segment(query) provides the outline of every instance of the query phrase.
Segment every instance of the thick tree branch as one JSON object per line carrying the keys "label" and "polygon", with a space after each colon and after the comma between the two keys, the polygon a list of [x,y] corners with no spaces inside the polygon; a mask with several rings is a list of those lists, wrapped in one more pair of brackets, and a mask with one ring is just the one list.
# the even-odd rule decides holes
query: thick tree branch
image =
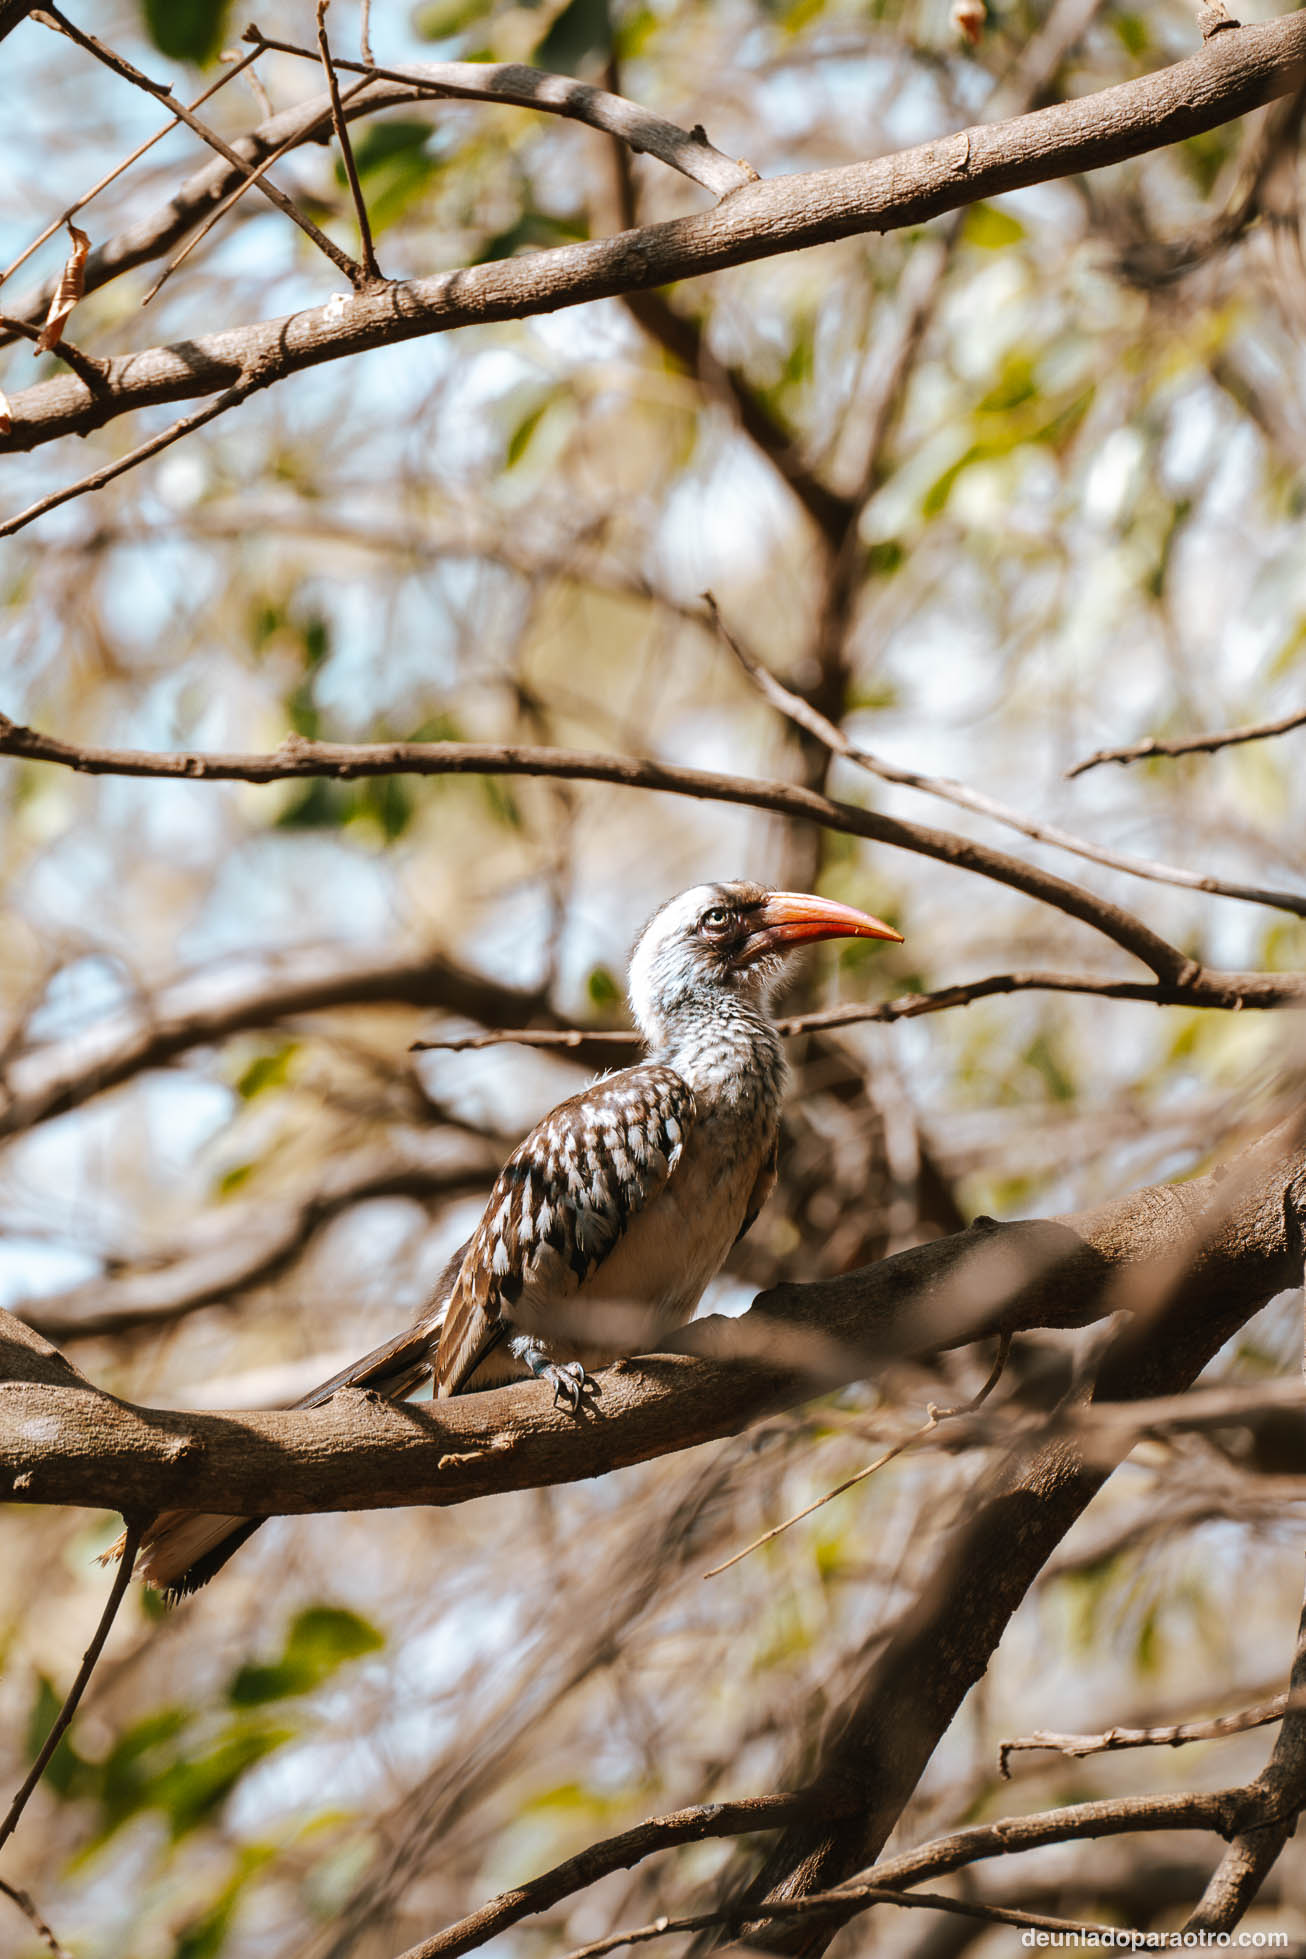
{"label": "thick tree branch", "polygon": [[[334,68],[393,82],[416,84],[431,98],[505,103],[582,122],[613,137],[636,154],[647,153],[720,197],[758,180],[752,166],[729,158],[710,143],[701,125],[688,132],[622,97],[569,76],[552,74],[517,63],[467,62],[423,63],[388,68],[335,56]],[[248,28],[245,37],[263,48],[314,60],[313,50],[264,36],[257,28]]]}
{"label": "thick tree branch", "polygon": [[617,1835],[599,1841],[533,1879],[499,1895],[454,1924],[407,1950],[400,1959],[457,1959],[526,1917],[532,1916],[619,1869],[626,1869],[663,1850],[683,1844],[777,1828],[802,1809],[802,1795],[774,1795],[766,1797],[700,1805],[649,1819]]}
{"label": "thick tree branch", "polygon": [[[912,1249],[842,1279],[774,1289],[737,1320],[708,1318],[682,1331],[673,1351],[604,1369],[583,1423],[553,1406],[547,1386],[531,1384],[420,1407],[396,1406],[350,1391],[317,1409],[205,1415],[136,1408],[92,1388],[46,1343],[6,1315],[0,1429],[9,1439],[0,1485],[18,1500],[144,1511],[187,1507],[250,1516],[334,1509],[458,1503],[489,1492],[577,1480],[739,1431],[765,1413],[861,1375],[890,1356],[920,1356],[1030,1326],[1078,1327],[1129,1306],[1151,1306],[1160,1287],[1173,1291],[1185,1350],[1200,1348],[1300,1276],[1300,1240],[1294,1225],[1306,1180],[1306,1152],[1285,1124],[1221,1172],[1177,1186],[1157,1186],[1068,1219],[980,1227]],[[1061,1461],[1071,1453],[1060,1439],[1050,1446]],[[1137,1394],[1148,1393],[1149,1376],[1141,1370]]]}
{"label": "thick tree branch", "polygon": [[[800,1922],[837,1908],[843,1917],[878,1904],[904,1909],[931,1910],[984,1923],[1028,1928],[1059,1934],[1061,1943],[1098,1937],[1107,1927],[1089,1922],[1074,1921],[997,1904],[942,1894],[897,1892],[873,1883],[850,1884],[798,1899],[771,1901],[765,1914],[772,1923]],[[605,1955],[627,1946],[650,1943],[676,1933],[714,1928],[739,1930],[743,1914],[735,1910],[701,1913],[673,1919],[662,1917],[644,1926],[629,1928],[572,1949],[564,1959],[605,1959]],[[1163,1943],[1164,1935],[1132,1934],[1139,1947]]]}
{"label": "thick tree branch", "polygon": [[725,775],[637,758],[519,745],[446,742],[351,745],[308,741],[292,735],[270,754],[160,753],[79,746],[0,717],[0,753],[64,766],[83,773],[263,783],[316,776],[344,779],[393,773],[515,775],[594,781],[763,809],[922,854],[1010,886],[1092,926],[1148,966],[1164,982],[1189,986],[1206,977],[1201,967],[1127,911],[1055,875],[972,840],[853,807],[797,785]]}
{"label": "thick tree branch", "polygon": [[[654,1818],[597,1843],[534,1879],[499,1895],[472,1913],[404,1952],[399,1959],[456,1959],[512,1925],[572,1895],[613,1870],[626,1868],[667,1847],[712,1836],[732,1836],[777,1827],[811,1810],[813,1799],[809,1791],[725,1802]],[[1232,1789],[1219,1792],[1102,1800],[974,1827],[929,1842],[863,1874],[881,1892],[944,1876],[983,1860],[1064,1842],[1101,1840],[1124,1834],[1191,1829],[1229,1835],[1244,1812],[1247,1791]]]}
{"label": "thick tree branch", "polygon": [[[785,1832],[747,1896],[756,1906],[825,1890],[866,1866],[878,1854],[969,1688],[982,1676],[1008,1623],[1048,1558],[1111,1472],[1112,1451],[1097,1444],[1089,1455],[1070,1438],[1055,1437],[1031,1454],[1016,1451],[994,1466],[962,1521],[947,1539],[920,1596],[885,1643],[868,1641],[863,1674],[834,1718],[815,1783],[836,1823],[794,1826]],[[1253,1238],[1267,1230],[1282,1255],[1275,1274],[1216,1255],[1220,1243],[1241,1242],[1250,1215],[1236,1223],[1264,1165],[1299,1131],[1294,1123],[1262,1139],[1223,1180],[1215,1173],[1191,1222],[1189,1243],[1204,1247],[1186,1275],[1163,1261],[1122,1280],[1115,1299],[1136,1309],[1109,1345],[1098,1371],[1092,1403],[1131,1402],[1185,1391],[1231,1333],[1279,1289],[1300,1283],[1306,1166],[1295,1143],[1295,1166],[1277,1189],[1276,1211],[1262,1210]],[[796,1931],[760,1930],[754,1943],[812,1958],[824,1950],[841,1918],[832,1913]],[[1119,1437],[1118,1460],[1129,1448],[1128,1430]]]}
{"label": "thick tree branch", "polygon": [[881,160],[742,186],[712,210],[596,241],[399,284],[371,294],[338,295],[323,306],[106,362],[104,391],[97,396],[73,377],[52,380],[12,397],[13,427],[0,449],[27,450],[63,434],[82,433],[149,404],[193,398],[228,388],[252,371],[272,379],[374,347],[470,324],[520,317],[658,286],[850,235],[911,226],[1002,191],[1106,166],[1215,127],[1295,88],[1306,60],[1306,16],[1299,14],[1218,34],[1190,59],[1130,82],[999,124],[978,126]]}

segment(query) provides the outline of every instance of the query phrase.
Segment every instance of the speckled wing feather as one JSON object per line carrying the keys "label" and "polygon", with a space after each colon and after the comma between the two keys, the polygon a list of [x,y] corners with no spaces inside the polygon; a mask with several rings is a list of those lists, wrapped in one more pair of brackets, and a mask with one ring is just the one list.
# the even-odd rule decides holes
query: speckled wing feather
{"label": "speckled wing feather", "polygon": [[456,1393],[507,1329],[514,1303],[546,1270],[557,1276],[560,1298],[570,1296],[600,1269],[631,1221],[669,1181],[679,1159],[694,1118],[694,1092],[670,1066],[646,1063],[605,1078],[553,1110],[519,1145],[501,1172],[454,1285],[435,1360],[435,1390],[442,1398]]}

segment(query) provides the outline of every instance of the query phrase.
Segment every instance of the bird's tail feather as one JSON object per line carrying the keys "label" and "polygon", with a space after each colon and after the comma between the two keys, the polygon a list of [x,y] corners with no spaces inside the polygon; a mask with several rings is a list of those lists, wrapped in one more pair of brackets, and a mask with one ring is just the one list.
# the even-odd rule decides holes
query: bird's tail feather
{"label": "bird's tail feather", "polygon": [[[162,1512],[144,1534],[137,1564],[137,1573],[174,1603],[198,1589],[214,1576],[264,1520],[180,1510]],[[403,1400],[415,1390],[431,1370],[433,1352],[438,1339],[439,1319],[427,1318],[379,1346],[292,1404],[295,1409],[319,1406],[344,1387],[368,1388],[390,1400]],[[106,1564],[123,1556],[125,1533],[98,1560]]]}

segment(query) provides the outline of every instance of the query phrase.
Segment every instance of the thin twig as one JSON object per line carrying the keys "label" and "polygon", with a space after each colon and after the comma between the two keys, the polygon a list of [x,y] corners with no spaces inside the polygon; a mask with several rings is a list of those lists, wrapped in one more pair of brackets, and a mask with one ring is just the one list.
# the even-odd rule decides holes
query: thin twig
{"label": "thin twig", "polygon": [[[1100,1943],[1107,1927],[937,1893],[901,1892],[868,1883],[852,1884],[790,1900],[774,1900],[730,1913],[718,1911],[677,1918],[663,1917],[640,1927],[630,1928],[570,1950],[564,1959],[597,1959],[626,1945],[642,1944],[676,1933],[718,1927],[738,1928],[744,1924],[779,1919],[792,1919],[843,1907],[843,1917],[880,1903],[901,1908],[934,1910],[985,1922],[1046,1931]],[[1128,1944],[1135,1949],[1164,1946],[1166,1933],[1129,1932]]]}
{"label": "thin twig", "polygon": [[331,101],[332,119],[356,213],[359,230],[363,279],[355,283],[365,285],[384,281],[376,257],[369,218],[344,115],[336,68],[331,55],[326,26],[326,16],[331,0],[317,0],[316,14],[318,43]]}
{"label": "thin twig", "polygon": [[246,399],[261,384],[253,379],[242,379],[204,408],[185,416],[111,464],[43,498],[0,524],[0,537],[12,535],[55,508],[84,494],[97,490],[165,449],[183,437],[214,420]]}
{"label": "thin twig", "polygon": [[1290,1696],[1285,1691],[1269,1701],[1229,1714],[1204,1720],[1142,1728],[1114,1727],[1098,1734],[1085,1734],[1038,1731],[1026,1736],[1000,1741],[998,1751],[999,1775],[1010,1780],[1010,1755],[1016,1751],[1051,1750],[1079,1760],[1095,1753],[1155,1746],[1172,1747],[1239,1734],[1281,1720],[1290,1706]]}
{"label": "thin twig", "polygon": [[853,743],[835,723],[781,682],[737,641],[722,619],[712,593],[702,595],[717,633],[759,693],[774,707],[837,754],[882,780],[929,794],[1014,829],[1034,840],[1139,878],[1267,906],[1306,918],[1306,895],[1231,882],[1098,846],[1056,826],[1039,822],[953,779],[928,775],[888,763]]}
{"label": "thin twig", "polygon": [[986,1400],[998,1383],[1010,1353],[1012,1337],[1009,1332],[999,1337],[997,1356],[989,1375],[975,1396],[965,1403],[949,1408],[930,1405],[926,1422],[883,1453],[876,1459],[821,1496],[764,1533],[726,1560],[702,1574],[705,1580],[729,1569],[757,1549],[770,1542],[832,1500],[859,1484],[934,1432],[944,1422],[954,1417],[975,1412]]}
{"label": "thin twig", "polygon": [[29,1893],[0,1877],[0,1893],[8,1897],[28,1919],[34,1929],[56,1959],[72,1959],[70,1955],[40,1913]]}
{"label": "thin twig", "polygon": [[[174,115],[124,159],[64,209],[0,274],[0,284],[4,283],[45,243],[65,224],[176,127],[181,118]],[[256,47],[237,61],[197,96],[189,106],[192,110],[200,106],[259,58],[261,50]],[[16,327],[18,322],[9,322],[10,327]]]}
{"label": "thin twig", "polygon": [[[1220,973],[1218,993],[1208,991],[1209,974],[1189,987],[1105,980],[1093,976],[1031,971],[991,975],[928,992],[907,994],[879,1003],[835,1006],[775,1020],[776,1030],[785,1038],[867,1024],[888,1024],[963,1007],[986,998],[1026,991],[1047,991],[1148,1003],[1158,1005],[1202,1005],[1234,1011],[1252,1008],[1306,1007],[1306,981],[1289,975],[1287,991],[1267,975]],[[640,1037],[632,1030],[491,1028],[475,1035],[420,1039],[410,1044],[410,1052],[468,1052],[510,1044],[542,1051],[611,1048],[616,1053],[637,1051]]]}
{"label": "thin twig", "polygon": [[[42,7],[42,16],[116,74],[158,99],[167,109],[244,176],[253,176],[252,166],[216,132],[176,98],[165,84],[154,82],[118,53],[68,20],[54,4]],[[258,179],[257,188],[279,210],[289,217],[357,288],[360,276],[358,264],[311,221],[288,196],[264,178]]]}
{"label": "thin twig", "polygon": [[365,65],[371,67],[375,65],[370,39],[371,0],[361,0],[360,17],[360,55]]}
{"label": "thin twig", "polygon": [[123,1556],[101,1616],[73,1683],[32,1767],[16,1794],[0,1828],[0,1848],[12,1836],[30,1797],[40,1780],[81,1701],[129,1584],[142,1530],[140,1523],[135,1521],[127,1524]]}
{"label": "thin twig", "polygon": [[[903,995],[886,1002],[832,1007],[775,1021],[782,1038],[865,1024],[887,1024],[963,1007],[985,998],[1025,991],[1048,991],[1162,1005],[1195,1005],[1231,1011],[1306,1007],[1306,980],[1289,974],[1282,985],[1276,975],[1220,973],[1217,987],[1211,974],[1190,985],[1173,986],[1101,980],[1092,976],[1039,971],[998,974],[928,992]],[[547,1051],[596,1047],[634,1053],[640,1044],[634,1031],[570,1029],[526,1029],[500,1028],[470,1036],[422,1039],[411,1044],[410,1051],[466,1052],[510,1044]]]}
{"label": "thin twig", "polygon": [[[265,172],[304,140],[302,127],[274,149],[214,207],[205,220],[191,235],[181,249],[164,268],[140,301],[141,309],[149,304],[166,282],[190,256],[231,208],[244,196],[247,190],[258,185]],[[342,108],[369,85],[366,77],[351,85],[341,96]]]}
{"label": "thin twig", "polygon": [[1174,757],[1198,753],[1213,753],[1225,747],[1268,739],[1291,731],[1306,724],[1306,709],[1277,719],[1194,736],[1169,739],[1151,737],[1130,745],[1097,751],[1067,771],[1067,779],[1072,779],[1106,763],[1128,764],[1135,761],[1157,757]]}

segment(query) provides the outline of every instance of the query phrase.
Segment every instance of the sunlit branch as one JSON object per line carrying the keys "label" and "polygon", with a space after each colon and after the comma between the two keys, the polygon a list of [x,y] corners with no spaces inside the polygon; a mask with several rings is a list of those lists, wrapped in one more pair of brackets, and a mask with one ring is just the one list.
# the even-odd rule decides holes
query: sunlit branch
{"label": "sunlit branch", "polygon": [[1007,1780],[1011,1776],[1010,1756],[1017,1751],[1053,1751],[1077,1760],[1099,1753],[1150,1747],[1176,1747],[1195,1742],[1221,1739],[1280,1721],[1290,1705],[1286,1691],[1266,1702],[1222,1716],[1141,1728],[1117,1726],[1096,1734],[1067,1733],[1045,1730],[1001,1741],[998,1752],[999,1773]]}
{"label": "sunlit branch", "polygon": [[1306,725],[1306,709],[1276,719],[1194,736],[1171,738],[1150,737],[1130,745],[1097,751],[1066,772],[1069,779],[1107,763],[1127,764],[1139,760],[1215,752],[1226,747],[1269,739]]}
{"label": "sunlit branch", "polygon": [[76,1107],[140,1073],[163,1066],[186,1051],[297,1016],[365,1005],[400,1005],[507,1023],[544,1013],[546,1003],[536,989],[511,987],[453,962],[437,952],[369,960],[308,947],[298,957],[278,962],[252,979],[223,971],[202,971],[161,990],[142,1010],[125,1011],[65,1040],[23,1048],[14,1034],[7,1042],[0,1071],[0,1136],[16,1134]]}
{"label": "sunlit branch", "polygon": [[[417,84],[434,97],[505,103],[583,122],[619,140],[635,153],[647,153],[721,197],[757,180],[757,171],[715,149],[700,126],[688,132],[622,97],[563,75],[555,75],[518,63],[467,62],[425,63],[389,67],[334,56],[334,67],[380,80]],[[265,36],[254,26],[244,34],[260,48],[317,60],[314,50]]]}
{"label": "sunlit branch", "polygon": [[797,785],[724,775],[636,758],[515,744],[401,742],[355,745],[308,741],[294,735],[268,754],[156,753],[72,744],[0,717],[0,753],[67,767],[82,773],[260,783],[319,776],[345,779],[406,773],[422,775],[477,774],[587,780],[763,809],[918,853],[1016,889],[1090,925],[1147,965],[1164,983],[1189,986],[1201,979],[1220,982],[1131,913],[1055,875],[972,840],[853,807]]}
{"label": "sunlit branch", "polygon": [[383,279],[376,257],[370,222],[344,113],[340,88],[327,34],[326,16],[331,0],[317,0],[317,36],[321,61],[326,76],[331,103],[333,125],[356,214],[360,237],[361,276],[355,278],[356,288]]}
{"label": "sunlit branch", "polygon": [[[738,1432],[761,1416],[857,1378],[889,1357],[918,1358],[1034,1326],[1079,1327],[1118,1311],[1129,1298],[1184,1291],[1191,1265],[1193,1329],[1214,1314],[1246,1313],[1301,1276],[1295,1232],[1305,1160],[1290,1123],[1272,1132],[1225,1169],[1178,1186],[1160,1186],[1065,1219],[979,1226],[902,1252],[840,1279],[777,1287],[737,1319],[705,1318],[680,1331],[662,1353],[619,1363],[596,1376],[599,1392],[584,1425],[553,1405],[547,1384],[524,1384],[420,1406],[400,1406],[349,1390],[316,1408],[209,1414],[143,1409],[102,1394],[39,1336],[8,1315],[0,1317],[0,1414],[12,1439],[0,1483],[19,1502],[88,1504],[129,1514],[179,1508],[254,1516],[335,1509],[456,1504],[490,1492],[572,1481]],[[1095,1409],[1097,1456],[1128,1451],[1137,1425],[1130,1410]]]}
{"label": "sunlit branch", "polygon": [[[1058,827],[1035,820],[989,796],[953,779],[928,775],[892,764],[858,746],[817,708],[787,687],[745,648],[725,624],[711,593],[704,595],[714,627],[754,687],[768,703],[839,756],[883,780],[929,794],[1014,829],[1034,840],[1140,878],[1272,907],[1306,918],[1306,895],[1231,882],[1098,846]],[[1084,762],[1072,775],[1092,765]]]}
{"label": "sunlit branch", "polygon": [[146,405],[214,393],[254,367],[270,379],[367,349],[470,324],[517,318],[661,285],[841,237],[910,226],[1008,190],[1105,166],[1211,129],[1296,87],[1306,47],[1306,17],[1298,14],[1217,34],[1195,57],[1112,88],[1001,123],[977,126],[883,159],[742,186],[713,209],[616,236],[393,285],[294,314],[192,338],[182,346],[138,351],[106,363],[107,389],[96,397],[80,384],[56,378],[12,397],[13,430],[0,440],[0,451],[29,449],[62,434],[87,431]]}
{"label": "sunlit branch", "polygon": [[401,1959],[457,1959],[526,1917],[534,1915],[617,1870],[626,1869],[663,1850],[683,1844],[777,1828],[801,1810],[803,1796],[780,1794],[740,1801],[703,1804],[649,1819],[619,1834],[597,1842],[542,1874],[488,1901],[476,1911],[405,1951]]}

